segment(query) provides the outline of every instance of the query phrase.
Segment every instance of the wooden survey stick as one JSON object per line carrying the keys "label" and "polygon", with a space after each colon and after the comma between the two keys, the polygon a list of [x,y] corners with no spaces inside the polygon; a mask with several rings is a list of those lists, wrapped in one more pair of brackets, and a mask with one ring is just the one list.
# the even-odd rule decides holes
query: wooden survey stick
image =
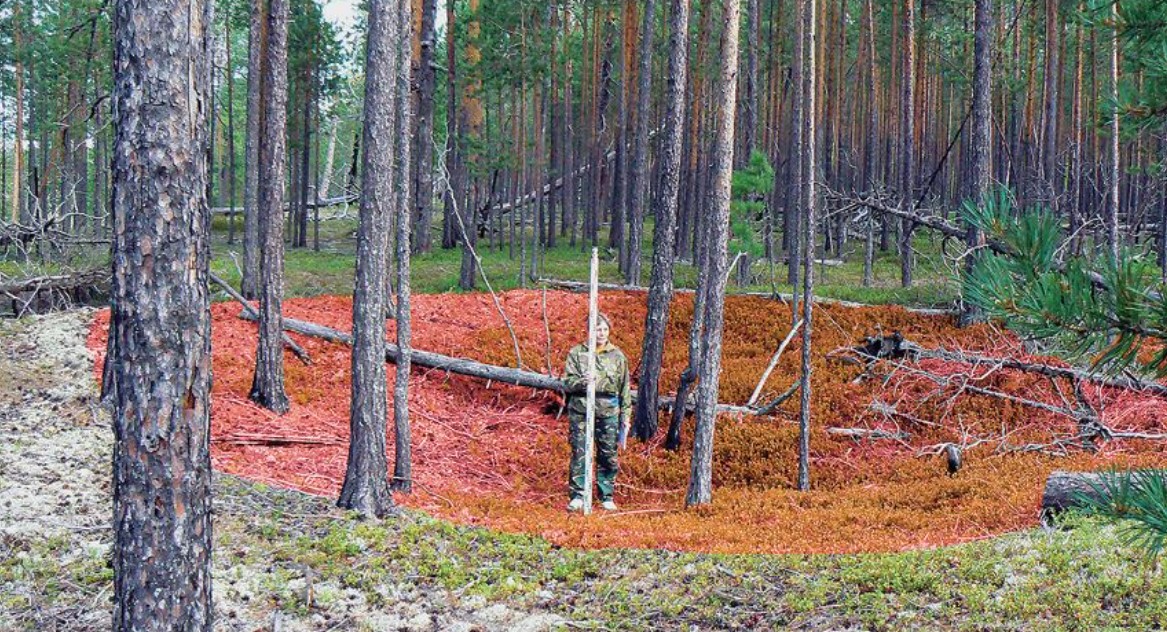
{"label": "wooden survey stick", "polygon": [[590,268],[589,301],[587,383],[586,406],[584,500],[583,515],[590,515],[592,511],[593,468],[596,388],[596,338],[598,303],[598,248],[593,247]]}

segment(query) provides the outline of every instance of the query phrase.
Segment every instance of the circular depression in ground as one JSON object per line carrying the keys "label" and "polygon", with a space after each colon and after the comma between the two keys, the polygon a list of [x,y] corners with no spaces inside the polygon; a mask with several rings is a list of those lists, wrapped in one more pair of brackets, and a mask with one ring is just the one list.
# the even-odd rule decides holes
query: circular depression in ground
{"label": "circular depression in ground", "polygon": [[[797,467],[797,397],[769,417],[719,416],[715,439],[713,504],[694,510],[683,509],[692,421],[686,420],[682,451],[666,452],[658,440],[623,450],[616,494],[621,511],[584,517],[566,514],[567,426],[557,395],[414,367],[410,384],[415,491],[397,502],[460,523],[541,536],[556,544],[588,548],[626,547],[738,553],[828,553],[892,551],[961,543],[1036,525],[1042,488],[1051,470],[1164,464],[1164,442],[1131,440],[1106,443],[1094,454],[1071,448],[1065,456],[1024,449],[1075,433],[1071,419],[1012,402],[954,391],[965,382],[1059,405],[1065,395],[1046,379],[1003,369],[923,360],[920,366],[932,375],[949,376],[948,388],[899,368],[887,379],[856,380],[863,368],[830,359],[830,353],[872,334],[898,331],[919,344],[1028,358],[1016,338],[987,324],[959,330],[951,317],[918,315],[898,307],[851,307],[824,305],[815,309],[810,493],[793,490]],[[286,355],[286,385],[293,409],[279,417],[247,401],[254,363],[257,326],[240,318],[238,303],[213,305],[212,455],[216,469],[258,481],[330,497],[339,494],[347,455],[350,366],[349,347],[292,334],[314,359],[309,367]],[[413,347],[510,367],[516,362],[512,338],[489,294],[415,295],[413,303]],[[720,400],[729,403],[745,403],[790,325],[790,305],[760,297],[730,297],[727,301]],[[524,367],[559,374],[568,349],[585,336],[586,295],[518,290],[499,295],[519,340]],[[1167,401],[1089,385],[1084,392],[1112,429],[1162,433]],[[613,339],[638,367],[646,304],[642,293],[607,293],[600,298],[600,308],[614,318]],[[665,354],[663,388],[671,392],[686,361],[691,299],[681,294],[673,303]],[[319,297],[284,301],[285,315],[347,331],[351,329],[351,298]],[[765,385],[763,398],[783,392],[798,378],[797,336]],[[951,478],[932,448],[947,441],[970,445],[962,472]],[[856,440],[829,433],[828,428],[876,429],[909,434],[907,439]],[[88,345],[97,352],[99,375],[109,314],[101,311],[94,321]]]}

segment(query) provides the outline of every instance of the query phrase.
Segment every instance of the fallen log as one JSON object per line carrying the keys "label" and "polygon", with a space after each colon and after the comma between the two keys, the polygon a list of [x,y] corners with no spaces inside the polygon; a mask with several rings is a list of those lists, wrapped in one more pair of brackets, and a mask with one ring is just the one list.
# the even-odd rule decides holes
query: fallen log
{"label": "fallen log", "polygon": [[[306,204],[308,209],[325,208],[329,207],[356,203],[359,199],[359,195],[354,193],[347,195],[310,201]],[[230,214],[243,214],[245,208],[241,207],[213,207],[210,212],[215,215]],[[284,210],[288,212],[291,207],[287,205]]]}
{"label": "fallen log", "polygon": [[[540,278],[537,282],[575,292],[586,291],[587,284],[575,281],[547,278]],[[885,305],[868,304],[825,297],[815,296],[814,300],[816,304],[838,305],[843,307],[854,308],[887,307]],[[727,296],[747,296],[765,298],[789,302],[796,298],[790,294],[763,292],[727,292]],[[917,314],[931,316],[950,316],[956,314],[956,310],[948,309],[901,307],[906,311]],[[649,288],[642,286],[627,285],[606,283],[598,283],[598,289],[612,291],[639,292],[647,292]],[[674,293],[690,294],[694,293],[694,289],[684,288],[675,288]],[[801,300],[801,296],[796,299]]]}
{"label": "fallen log", "polygon": [[894,432],[877,429],[855,428],[828,427],[827,432],[829,436],[843,438],[876,440],[881,439],[889,439],[906,441],[912,437],[908,432]]}
{"label": "fallen log", "polygon": [[1105,493],[1129,481],[1133,487],[1139,487],[1146,476],[1161,477],[1167,475],[1167,470],[1139,470],[1128,473],[1122,472],[1085,472],[1053,471],[1048,478],[1042,497],[1041,512],[1042,522],[1048,525],[1060,514],[1067,510],[1086,507],[1090,501],[1100,501]]}
{"label": "fallen log", "polygon": [[[436,353],[413,349],[411,353],[412,365],[446,371],[451,373],[519,386],[554,391],[562,394],[570,392],[568,386],[562,381],[550,376],[534,372],[486,364],[467,359],[448,356]],[[314,323],[284,317],[283,322],[285,330],[351,346],[352,338],[350,334]],[[717,412],[757,415],[757,409],[729,404],[717,404]],[[400,352],[396,344],[386,343],[386,361],[396,363]],[[675,404],[675,398],[661,397],[658,404],[662,408],[672,408]],[[254,322],[258,317],[247,311],[240,314],[241,318]],[[690,401],[685,408],[690,411],[693,405]],[[631,397],[637,397],[634,390]]]}
{"label": "fallen log", "polygon": [[[229,295],[242,305],[245,311],[258,320],[258,313],[252,305],[238,292],[227,282],[213,273],[209,273],[210,280],[220,286]],[[311,365],[311,357],[304,349],[289,337],[286,333],[282,333],[283,342],[304,365]]]}
{"label": "fallen log", "polygon": [[89,288],[98,286],[108,282],[110,277],[110,269],[104,268],[94,268],[74,273],[58,275],[49,275],[9,281],[0,284],[0,294],[17,294],[25,292],[35,292],[51,290],[73,290],[79,288]]}

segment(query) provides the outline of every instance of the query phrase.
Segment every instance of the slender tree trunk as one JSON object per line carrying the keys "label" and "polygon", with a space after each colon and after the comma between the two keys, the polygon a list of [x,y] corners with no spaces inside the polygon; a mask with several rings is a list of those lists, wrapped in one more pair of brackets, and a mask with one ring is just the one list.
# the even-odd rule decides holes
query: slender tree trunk
{"label": "slender tree trunk", "polygon": [[210,307],[207,286],[209,255],[209,211],[207,198],[206,121],[209,62],[210,2],[116,0],[112,16],[114,46],[115,158],[113,183],[114,243],[111,319],[114,445],[113,466],[114,538],[114,631],[212,631],[211,564],[212,547],[209,401],[211,377]]}
{"label": "slender tree trunk", "polygon": [[399,4],[405,0],[370,0],[365,72],[363,183],[361,196],[353,306],[352,384],[350,415],[350,440],[345,478],[337,506],[355,510],[368,517],[382,517],[392,509],[386,454],[386,422],[387,406],[385,352],[385,316],[389,226],[392,212],[400,199],[393,186],[398,173],[394,163],[397,128],[398,64],[406,49],[402,46]]}
{"label": "slender tree trunk", "polygon": [[749,163],[751,153],[756,149],[756,137],[758,114],[758,84],[760,19],[759,0],[747,0],[746,72],[743,84],[744,91],[742,113],[742,119],[740,123],[741,149],[736,162],[739,168],[744,167]]}
{"label": "slender tree trunk", "polygon": [[[792,83],[796,94],[792,106],[792,116],[791,133],[793,137],[792,146],[787,163],[788,180],[790,184],[784,219],[784,245],[787,251],[787,282],[795,293],[799,283],[799,270],[802,214],[800,207],[804,198],[801,188],[804,183],[800,173],[801,157],[804,151],[806,141],[804,119],[810,114],[805,109],[805,100],[799,94],[805,81],[805,36],[804,32],[806,21],[801,13],[805,10],[805,2],[798,2],[795,47],[792,76]],[[797,313],[797,298],[792,303],[792,309]],[[792,323],[796,320],[792,315]]]}
{"label": "slender tree trunk", "polygon": [[234,210],[237,198],[236,191],[236,154],[234,124],[234,106],[233,87],[235,82],[234,69],[232,58],[232,39],[230,31],[230,16],[224,18],[224,36],[226,47],[227,114],[228,158],[227,163],[229,172],[228,179],[229,201],[228,205],[231,209],[229,216],[229,225],[228,244],[235,244],[236,222],[236,214]]}
{"label": "slender tree trunk", "polygon": [[24,199],[22,189],[24,185],[22,181],[25,168],[24,151],[24,109],[25,91],[22,38],[21,2],[14,2],[13,7],[12,23],[13,27],[15,92],[15,133],[13,147],[13,178],[11,214],[11,220],[14,224],[22,219],[23,209],[22,203]]}
{"label": "slender tree trunk", "polygon": [[1059,89],[1061,80],[1060,55],[1060,27],[1058,11],[1058,0],[1046,0],[1045,61],[1045,84],[1044,89],[1045,105],[1043,114],[1044,122],[1042,133],[1042,173],[1043,197],[1050,209],[1056,213],[1059,211],[1059,199],[1056,187],[1056,166],[1059,102]]}
{"label": "slender tree trunk", "polygon": [[724,324],[724,308],[732,167],[737,74],[740,9],[739,0],[725,0],[723,4],[723,24],[717,98],[718,106],[716,121],[711,185],[708,206],[711,216],[709,224],[709,264],[703,285],[707,286],[708,298],[705,305],[704,332],[702,336],[701,371],[697,394],[695,439],[692,457],[689,488],[686,497],[686,506],[711,503],[712,499],[712,465],[714,429],[721,360],[721,341]]}
{"label": "slender tree trunk", "polygon": [[630,188],[628,258],[626,281],[629,285],[640,285],[645,200],[647,196],[648,184],[648,136],[650,121],[651,71],[653,36],[655,29],[655,0],[645,0],[641,37],[638,54],[638,83],[636,104],[634,149],[630,172]]}
{"label": "slender tree trunk", "polygon": [[436,0],[420,0],[420,15],[412,16],[418,27],[418,66],[415,71],[417,86],[415,109],[416,146],[413,152],[415,159],[413,170],[414,176],[413,190],[414,202],[413,215],[417,230],[413,233],[413,250],[420,253],[429,252],[432,248],[430,232],[433,212],[433,156],[434,148],[433,131],[434,97],[436,84],[435,61],[435,28],[437,4]]}
{"label": "slender tree trunk", "polygon": [[[901,204],[905,211],[911,212],[914,208],[915,198],[916,149],[917,145],[916,92],[916,35],[915,24],[916,0],[904,0],[903,77],[901,109],[902,114],[900,155],[901,161],[900,185]],[[903,287],[911,287],[913,279],[914,255],[912,244],[914,224],[911,220],[901,219],[899,242],[901,263],[901,283]]]}
{"label": "slender tree trunk", "polygon": [[250,397],[255,402],[278,413],[287,412],[289,403],[284,387],[284,358],[282,338],[282,309],[284,254],[283,231],[286,135],[288,0],[268,0],[266,48],[262,65],[258,195],[260,259],[259,297],[260,303],[259,339],[256,358],[256,367]]}
{"label": "slender tree trunk", "polygon": [[261,108],[262,61],[267,45],[267,0],[251,0],[251,14],[249,30],[247,107],[245,141],[243,259],[241,293],[248,299],[259,298],[260,257],[260,211],[258,207],[260,124],[263,115]]}
{"label": "slender tree trunk", "polygon": [[[972,159],[971,175],[974,203],[980,205],[986,204],[990,185],[991,163],[991,116],[990,107],[992,100],[992,0],[975,0],[973,100],[971,122],[973,126],[971,146]],[[966,244],[971,254],[966,259],[966,269],[971,271],[977,261],[976,250],[982,246],[985,238],[971,221],[967,226]],[[960,321],[964,326],[982,320],[981,312],[970,302],[965,302]]]}
{"label": "slender tree trunk", "polygon": [[803,184],[802,188],[804,220],[803,229],[803,266],[804,270],[800,391],[798,487],[800,491],[810,491],[809,455],[810,420],[811,410],[811,348],[813,328],[813,300],[816,208],[817,204],[816,178],[818,171],[816,157],[817,141],[815,112],[817,91],[814,78],[816,74],[816,28],[817,0],[806,0],[806,25],[804,29],[806,56],[805,66],[807,79],[803,93],[805,101],[805,149],[801,157]]}
{"label": "slender tree trunk", "polygon": [[[868,191],[874,193],[879,187],[878,171],[875,162],[875,152],[878,141],[878,97],[877,86],[874,9],[872,0],[865,0],[866,49],[867,67],[868,110],[867,135],[864,145],[864,161],[865,185]],[[874,281],[873,273],[875,242],[875,215],[869,211],[866,222],[864,259],[863,286],[870,287]]]}
{"label": "slender tree trunk", "polygon": [[[1070,249],[1073,254],[1080,254],[1082,241],[1081,236],[1083,193],[1082,182],[1084,174],[1083,163],[1083,145],[1084,141],[1083,126],[1083,67],[1085,40],[1083,36],[1083,26],[1079,23],[1076,30],[1076,44],[1075,67],[1073,90],[1072,119],[1073,136],[1072,145],[1072,179],[1069,206]],[[1081,13],[1084,9],[1084,2],[1079,2],[1078,9]]]}
{"label": "slender tree trunk", "polygon": [[639,381],[639,394],[636,413],[636,436],[644,442],[657,433],[659,385],[665,338],[673,290],[674,254],[684,118],[688,47],[689,0],[672,0],[669,27],[668,69],[665,96],[667,109],[659,157],[662,174],[660,185],[653,193],[653,207],[655,216],[653,261],[651,273]]}
{"label": "slender tree trunk", "polygon": [[[446,2],[447,95],[445,175],[446,187],[443,198],[443,235],[442,248],[449,249],[461,242],[457,225],[456,211],[457,199],[461,195],[458,176],[459,148],[458,138],[457,85],[457,58],[455,44],[455,2]],[[464,253],[462,264],[463,269],[460,278],[465,279],[466,257]],[[472,273],[469,282],[473,283]],[[464,287],[464,282],[459,285]]]}
{"label": "slender tree trunk", "polygon": [[[1109,125],[1110,137],[1108,145],[1109,152],[1107,170],[1108,170],[1106,216],[1107,243],[1112,261],[1117,262],[1119,255],[1119,247],[1118,218],[1119,214],[1121,173],[1120,166],[1120,131],[1119,116],[1117,112],[1111,118]],[[1114,103],[1118,103],[1119,95],[1118,89],[1119,77],[1119,51],[1117,3],[1112,3],[1110,11],[1110,18],[1114,31],[1111,43],[1108,65],[1110,84],[1110,96]]]}
{"label": "slender tree trunk", "polygon": [[[412,492],[411,432],[408,405],[409,380],[412,354],[411,343],[411,293],[410,276],[411,238],[410,174],[415,173],[411,168],[412,123],[410,57],[400,53],[397,76],[398,104],[396,138],[396,168],[397,194],[396,225],[396,276],[397,280],[396,335],[399,354],[396,366],[394,394],[393,398],[395,449],[393,488],[404,493]],[[400,38],[403,43],[410,40],[410,29],[413,23],[410,0],[397,0],[400,6]]]}

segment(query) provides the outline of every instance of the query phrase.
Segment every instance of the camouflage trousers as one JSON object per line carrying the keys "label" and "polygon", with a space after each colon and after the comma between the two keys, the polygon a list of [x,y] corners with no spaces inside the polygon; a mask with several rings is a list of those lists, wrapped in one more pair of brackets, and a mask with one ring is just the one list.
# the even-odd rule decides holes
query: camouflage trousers
{"label": "camouflage trousers", "polygon": [[[618,451],[619,415],[607,417],[596,416],[594,430],[596,462],[596,484],[599,489],[599,501],[612,500],[614,481],[618,470]],[[569,411],[571,456],[569,482],[571,498],[583,498],[585,485],[586,418],[585,414]]]}

